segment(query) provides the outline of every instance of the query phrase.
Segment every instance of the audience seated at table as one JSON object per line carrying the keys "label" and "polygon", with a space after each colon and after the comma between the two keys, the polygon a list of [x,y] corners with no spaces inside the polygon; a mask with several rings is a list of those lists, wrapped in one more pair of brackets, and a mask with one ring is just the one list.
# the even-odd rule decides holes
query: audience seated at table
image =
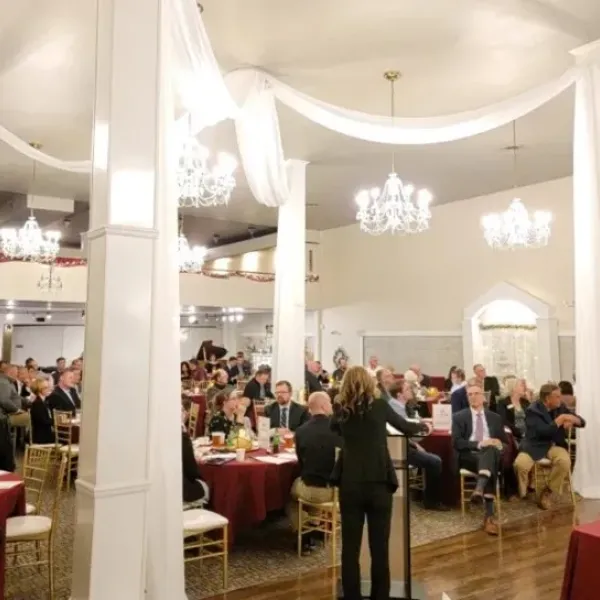
{"label": "audience seated at table", "polygon": [[451,394],[458,389],[466,386],[466,376],[464,370],[460,368],[456,367],[450,375],[450,385],[448,390]]}
{"label": "audience seated at table", "polygon": [[269,368],[263,366],[259,367],[254,376],[246,385],[243,392],[243,396],[249,399],[250,403],[247,410],[246,416],[251,418],[251,414],[255,411],[255,402],[259,402],[264,403],[268,400],[274,399],[273,393],[271,391],[269,381],[271,373]]}
{"label": "audience seated at table", "polygon": [[[331,429],[330,417],[332,413],[332,404],[330,398],[326,392],[321,391],[311,394],[308,401],[309,420],[299,426],[295,433],[295,444],[300,474],[293,484],[291,492],[292,501],[288,505],[288,514],[294,531],[298,531],[298,498],[312,503],[332,502],[334,490],[328,483],[335,464],[336,448],[341,447],[341,437]],[[316,540],[314,535],[307,534],[302,541],[302,551],[307,552],[314,548]]]}
{"label": "audience seated at table", "polygon": [[180,364],[180,377],[183,390],[184,389],[189,389],[192,384],[192,369],[188,361],[182,361]]}
{"label": "audience seated at table", "polygon": [[273,429],[279,429],[282,431],[295,431],[308,420],[308,414],[305,407],[297,403],[292,401],[292,385],[287,381],[283,380],[276,383],[275,390],[275,402],[265,407],[265,416],[270,419],[270,427]]}
{"label": "audience seated at table", "polygon": [[209,435],[213,433],[220,432],[224,433],[226,440],[231,432],[236,433],[243,428],[246,431],[247,437],[252,437],[252,428],[249,418],[245,416],[247,408],[247,402],[245,402],[241,392],[237,390],[219,392],[214,398],[213,402],[215,411],[208,424],[208,431]]}
{"label": "audience seated at table", "polygon": [[238,380],[243,380],[251,378],[252,371],[250,363],[246,361],[243,352],[238,352],[236,356],[229,359],[229,375],[230,381],[237,383]]}
{"label": "audience seated at table", "polygon": [[[477,385],[482,389],[484,393],[489,393],[489,402],[488,409],[494,412],[496,411],[496,403],[497,399],[500,395],[500,385],[496,376],[488,376],[484,367],[480,363],[473,366],[474,377],[469,382],[474,379]],[[452,412],[455,413],[469,407],[469,401],[467,395],[467,385],[457,389],[452,393],[451,398]]]}
{"label": "audience seated at table", "polygon": [[206,381],[208,379],[208,375],[204,367],[204,362],[200,360],[195,359],[191,359],[188,364],[189,364],[192,372],[191,376],[193,381],[196,382]]}
{"label": "audience seated at table", "polygon": [[330,375],[323,367],[321,361],[315,361],[315,364],[318,370],[317,375],[319,381],[322,385],[326,385],[330,384]]}
{"label": "audience seated at table", "polygon": [[81,409],[81,401],[77,392],[74,388],[74,374],[72,369],[69,368],[62,371],[58,379],[58,383],[46,400],[47,404],[51,411],[56,410],[66,412],[71,412],[75,417],[77,410]]}
{"label": "audience seated at table", "polygon": [[183,496],[184,508],[188,509],[192,508],[196,505],[208,502],[209,498],[209,490],[207,484],[202,480],[194,454],[192,442],[186,430],[186,423],[189,416],[186,408],[182,406],[182,474]]}
{"label": "audience seated at table", "polygon": [[309,395],[317,391],[323,391],[322,385],[320,381],[318,376],[319,370],[319,365],[315,361],[309,360],[305,362],[305,387]]}
{"label": "audience seated at table", "polygon": [[484,391],[473,379],[467,386],[467,396],[470,407],[454,413],[452,427],[452,439],[454,448],[458,455],[458,466],[476,474],[477,478],[476,486],[470,500],[474,504],[484,504],[485,508],[484,523],[483,527],[485,532],[491,535],[498,535],[498,526],[494,516],[494,500],[498,475],[501,464],[501,454],[503,449],[508,443],[502,420],[500,416],[484,407]]}
{"label": "audience seated at table", "polygon": [[422,373],[420,365],[414,364],[409,367],[409,371],[412,371],[417,377],[417,382],[420,386],[424,388],[428,388],[432,385],[430,376]]}
{"label": "audience seated at table", "polygon": [[574,389],[572,384],[568,381],[560,381],[558,385],[560,389],[561,395],[561,400],[564,406],[565,406],[572,412],[574,412],[576,408],[576,398],[574,394]]}
{"label": "audience seated at table", "polygon": [[206,393],[208,407],[212,409],[215,396],[220,393],[223,392],[229,393],[233,388],[229,383],[229,378],[227,372],[223,369],[216,369],[211,376],[211,383]]}
{"label": "audience seated at table", "polygon": [[340,358],[338,361],[337,368],[334,370],[332,375],[334,382],[338,383],[341,382],[348,368],[347,360],[344,358]]}
{"label": "audience seated at table", "polygon": [[416,390],[416,384],[409,382],[400,382],[400,384],[395,384],[390,387],[388,391],[390,397],[389,401],[390,405],[399,416],[409,419],[420,419],[418,412],[418,403],[415,396]]}
{"label": "audience seated at table", "polygon": [[21,410],[22,404],[22,397],[19,395],[13,382],[9,375],[11,365],[4,362],[0,371],[0,410],[5,414],[13,414]]}
{"label": "audience seated at table", "polygon": [[369,359],[368,365],[365,367],[367,372],[371,377],[375,378],[379,370],[383,368],[380,364],[377,356],[373,355]]}
{"label": "audience seated at table", "polygon": [[515,461],[514,466],[519,486],[519,494],[522,498],[526,497],[529,478],[535,462],[545,458],[549,459],[551,463],[551,469],[548,481],[548,486],[539,494],[538,501],[540,508],[546,510],[552,507],[552,494],[560,494],[564,483],[570,472],[571,462],[568,450],[567,436],[570,429],[574,427],[578,428],[585,427],[585,419],[571,412],[561,401],[561,391],[557,384],[548,383],[542,386],[539,393],[539,400],[531,404],[526,411],[526,433],[520,447],[520,451]]}
{"label": "audience seated at table", "polygon": [[497,404],[497,412],[502,418],[504,425],[510,429],[518,446],[521,439],[525,436],[526,426],[526,410],[530,404],[526,396],[527,391],[525,385],[524,380],[511,376],[504,379],[504,389],[506,396],[500,399]]}
{"label": "audience seated at table", "polygon": [[31,390],[34,395],[34,399],[29,408],[31,427],[31,441],[35,444],[46,444],[55,443],[55,437],[53,417],[47,402],[47,398],[52,392],[52,384],[48,379],[40,378],[34,381],[31,385]]}

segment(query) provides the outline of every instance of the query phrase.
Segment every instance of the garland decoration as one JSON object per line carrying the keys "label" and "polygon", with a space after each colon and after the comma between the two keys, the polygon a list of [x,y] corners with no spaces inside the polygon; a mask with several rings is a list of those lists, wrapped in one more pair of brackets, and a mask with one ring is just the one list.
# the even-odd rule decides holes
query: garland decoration
{"label": "garland decoration", "polygon": [[527,325],[505,324],[492,324],[488,325],[480,325],[479,328],[482,331],[497,330],[533,331],[537,329],[537,325]]}
{"label": "garland decoration", "polygon": [[[203,268],[200,272],[188,274],[197,274],[216,279],[226,280],[234,277],[243,278],[249,281],[261,283],[271,283],[275,281],[275,274],[266,272],[258,272],[239,270],[230,270]],[[57,257],[52,266],[63,268],[81,267],[87,265],[86,259]],[[315,283],[319,281],[319,275],[309,272],[306,276],[306,283]],[[18,260],[12,259],[0,253],[0,263],[13,262],[31,262],[24,260]]]}

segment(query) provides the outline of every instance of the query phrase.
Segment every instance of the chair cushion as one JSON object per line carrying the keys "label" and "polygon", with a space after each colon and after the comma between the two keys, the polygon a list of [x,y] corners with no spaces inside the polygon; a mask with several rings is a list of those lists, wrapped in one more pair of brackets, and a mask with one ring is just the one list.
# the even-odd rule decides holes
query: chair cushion
{"label": "chair cushion", "polygon": [[549,467],[551,466],[551,462],[550,459],[546,458],[539,459],[541,460],[536,461],[536,464],[543,467]]}
{"label": "chair cushion", "polygon": [[26,515],[31,515],[36,513],[37,512],[37,508],[32,504],[28,503],[26,503]]}
{"label": "chair cushion", "polygon": [[466,477],[477,477],[477,474],[466,469],[462,468],[460,470],[460,475]]}
{"label": "chair cushion", "polygon": [[32,448],[53,448],[57,445],[54,443],[46,443],[42,444],[34,443],[35,444],[30,444],[28,445]]}
{"label": "chair cushion", "polygon": [[50,518],[43,516],[25,516],[23,517],[12,517],[6,520],[6,538],[9,542],[13,538],[17,538],[43,534],[51,531],[52,522]]}
{"label": "chair cushion", "polygon": [[228,525],[228,520],[221,515],[204,509],[193,509],[183,512],[183,528],[185,533],[201,533],[221,528]]}
{"label": "chair cushion", "polygon": [[[73,457],[73,455],[78,455],[79,451],[79,446],[76,444],[72,444],[70,447],[70,453]],[[68,454],[69,452],[69,445],[65,445],[60,447],[60,452],[63,453]]]}

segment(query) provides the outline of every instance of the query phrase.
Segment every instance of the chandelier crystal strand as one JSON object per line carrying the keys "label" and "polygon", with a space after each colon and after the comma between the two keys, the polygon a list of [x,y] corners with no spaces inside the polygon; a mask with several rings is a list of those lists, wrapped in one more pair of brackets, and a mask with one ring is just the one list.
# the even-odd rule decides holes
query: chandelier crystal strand
{"label": "chandelier crystal strand", "polygon": [[54,270],[54,264],[50,262],[47,272],[43,273],[37,283],[37,286],[40,291],[47,293],[52,293],[61,291],[63,287],[63,283],[61,278]]}
{"label": "chandelier crystal strand", "polygon": [[202,271],[207,251],[205,247],[195,245],[195,246],[190,247],[189,242],[183,232],[183,216],[180,220],[180,231],[178,239],[178,250],[179,270],[183,273],[198,273]]}
{"label": "chandelier crystal strand", "polygon": [[183,145],[177,171],[177,180],[179,192],[179,206],[197,208],[224,205],[228,203],[236,184],[234,173],[237,167],[237,161],[233,156],[222,152],[217,155],[216,165],[211,169],[209,165],[209,152],[207,148],[201,145],[191,133],[191,120],[190,123],[190,133]]}
{"label": "chandelier crystal strand", "polygon": [[[551,234],[552,213],[548,211],[535,211],[531,218],[527,209],[519,197],[515,197],[507,210],[501,213],[493,213],[482,217],[481,222],[485,240],[491,248],[498,249],[539,248],[547,245]],[[508,148],[513,151],[514,189],[518,187],[517,153],[518,147],[516,137],[516,122],[513,122],[513,145]]]}
{"label": "chandelier crystal strand", "polygon": [[[387,232],[405,234],[418,233],[428,229],[431,217],[430,204],[432,196],[428,190],[422,189],[415,192],[414,186],[403,183],[396,172],[395,149],[392,153],[392,169],[382,190],[376,188],[360,190],[355,199],[358,206],[356,218],[360,225],[361,230],[372,235],[380,235]],[[395,83],[401,75],[396,71],[389,71],[384,74],[385,79],[391,83],[391,118],[393,124],[395,117]]]}

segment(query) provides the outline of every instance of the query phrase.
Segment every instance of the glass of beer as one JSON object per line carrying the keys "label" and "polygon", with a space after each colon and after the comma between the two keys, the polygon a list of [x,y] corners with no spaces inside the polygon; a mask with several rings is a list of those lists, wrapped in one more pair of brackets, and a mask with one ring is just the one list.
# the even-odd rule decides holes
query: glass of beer
{"label": "glass of beer", "polygon": [[287,449],[293,449],[294,447],[294,434],[292,433],[287,433],[283,436],[284,442],[284,448]]}
{"label": "glass of beer", "polygon": [[224,447],[225,443],[225,436],[224,432],[213,432],[212,435],[212,446],[215,448],[220,448]]}

